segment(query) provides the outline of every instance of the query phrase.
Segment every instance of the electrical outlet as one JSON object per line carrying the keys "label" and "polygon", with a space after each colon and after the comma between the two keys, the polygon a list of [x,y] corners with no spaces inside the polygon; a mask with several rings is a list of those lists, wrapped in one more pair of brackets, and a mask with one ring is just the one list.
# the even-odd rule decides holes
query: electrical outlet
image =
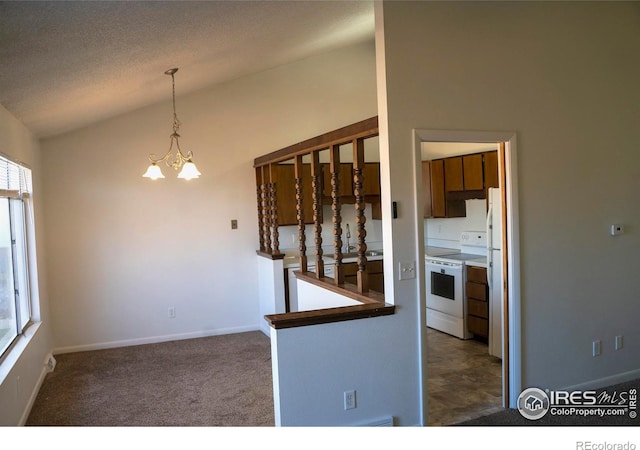
{"label": "electrical outlet", "polygon": [[599,340],[594,340],[592,344],[592,351],[593,357],[599,356],[601,353],[601,341]]}
{"label": "electrical outlet", "polygon": [[56,361],[52,354],[50,355],[47,360],[47,364],[46,362],[48,372],[53,372],[56,366]]}
{"label": "electrical outlet", "polygon": [[399,280],[403,280],[412,279],[416,277],[415,261],[411,262],[399,263]]}
{"label": "electrical outlet", "polygon": [[235,229],[234,230],[238,228],[238,221],[234,219],[232,220],[231,221],[231,229]]}
{"label": "electrical outlet", "polygon": [[619,350],[623,348],[623,337],[622,335],[618,335],[616,336],[615,337],[615,350]]}
{"label": "electrical outlet", "polygon": [[356,391],[354,390],[344,391],[344,410],[348,410],[357,408],[356,407]]}
{"label": "electrical outlet", "polygon": [[175,307],[169,307],[168,310],[168,317],[171,318],[175,318],[176,316],[176,312]]}

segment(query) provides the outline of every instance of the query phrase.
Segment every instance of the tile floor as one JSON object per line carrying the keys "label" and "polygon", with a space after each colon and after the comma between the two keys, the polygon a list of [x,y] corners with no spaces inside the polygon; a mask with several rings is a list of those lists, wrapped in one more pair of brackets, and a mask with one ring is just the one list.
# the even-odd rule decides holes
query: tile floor
{"label": "tile floor", "polygon": [[428,426],[445,426],[476,418],[502,410],[502,377],[501,360],[488,354],[487,344],[474,340],[463,340],[429,328],[427,336],[428,348],[427,364],[428,384]]}

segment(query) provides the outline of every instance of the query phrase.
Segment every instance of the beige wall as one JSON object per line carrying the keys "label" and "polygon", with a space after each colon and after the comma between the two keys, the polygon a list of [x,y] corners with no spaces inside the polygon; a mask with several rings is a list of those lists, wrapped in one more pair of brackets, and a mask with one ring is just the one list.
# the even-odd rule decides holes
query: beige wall
{"label": "beige wall", "polygon": [[[149,153],[161,154],[167,149],[171,130],[171,105],[169,101],[133,112],[42,142],[45,177],[49,276],[56,349],[64,351],[259,329],[259,316],[256,253],[258,245],[254,158],[297,142],[376,115],[375,58],[372,41],[246,77],[188,95],[180,95],[179,77],[176,81],[178,115],[181,122],[181,147],[194,152],[194,160],[204,176],[186,183],[165,167],[165,180],[152,181],[142,178]],[[170,306],[176,307],[176,318],[170,320],[166,312]],[[231,230],[230,220],[238,219],[238,230]]]}
{"label": "beige wall", "polygon": [[0,425],[11,426],[23,423],[26,419],[25,415],[34,399],[45,373],[43,363],[52,346],[46,280],[44,238],[43,228],[42,167],[40,163],[38,142],[26,127],[0,105],[0,153],[15,161],[19,161],[32,169],[34,189],[33,199],[35,209],[34,213],[36,225],[37,261],[31,261],[33,274],[35,269],[39,286],[38,292],[32,292],[36,302],[32,317],[39,323],[28,328],[25,334],[4,359],[0,369]]}
{"label": "beige wall", "polygon": [[[385,2],[383,6],[386,83],[391,198],[405,204],[415,202],[413,181],[406,174],[413,170],[412,129],[513,131],[517,134],[521,251],[523,386],[559,387],[612,381],[640,375],[640,332],[637,323],[640,312],[637,252],[640,247],[638,196],[640,189],[640,155],[638,151],[640,106],[640,34],[638,30],[639,3],[589,2],[585,3],[513,2]],[[393,222],[394,262],[415,258],[415,213],[404,207],[405,215]],[[628,233],[614,238],[609,235],[609,224],[625,223]],[[602,339],[603,353],[598,358],[591,357],[591,341]],[[625,335],[625,347],[618,352],[613,349],[614,335]],[[411,288],[396,288],[396,293],[414,294]]]}

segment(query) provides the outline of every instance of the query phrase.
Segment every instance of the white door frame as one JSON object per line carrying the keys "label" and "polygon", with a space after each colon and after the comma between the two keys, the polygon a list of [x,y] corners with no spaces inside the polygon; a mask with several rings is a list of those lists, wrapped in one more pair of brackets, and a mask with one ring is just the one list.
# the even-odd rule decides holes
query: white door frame
{"label": "white door frame", "polygon": [[416,230],[418,238],[417,252],[418,258],[418,276],[420,305],[419,310],[421,396],[422,400],[421,415],[422,426],[427,424],[427,342],[425,285],[424,266],[424,227],[422,193],[421,142],[438,142],[505,143],[505,162],[507,223],[508,293],[508,324],[509,392],[502,395],[506,407],[515,407],[521,390],[521,321],[519,227],[517,183],[516,132],[440,130],[413,129],[414,151],[414,175],[416,195]]}

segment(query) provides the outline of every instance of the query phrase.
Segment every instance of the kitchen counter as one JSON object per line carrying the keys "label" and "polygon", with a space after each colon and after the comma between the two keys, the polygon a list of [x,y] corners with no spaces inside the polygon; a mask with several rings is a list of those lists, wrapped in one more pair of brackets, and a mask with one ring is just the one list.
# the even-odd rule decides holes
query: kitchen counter
{"label": "kitchen counter", "polygon": [[487,268],[487,258],[485,257],[481,257],[477,259],[465,260],[465,265],[470,266]]}
{"label": "kitchen counter", "polygon": [[461,253],[460,249],[449,248],[441,247],[430,246],[426,246],[425,249],[425,256],[439,256],[451,254],[456,253]]}

